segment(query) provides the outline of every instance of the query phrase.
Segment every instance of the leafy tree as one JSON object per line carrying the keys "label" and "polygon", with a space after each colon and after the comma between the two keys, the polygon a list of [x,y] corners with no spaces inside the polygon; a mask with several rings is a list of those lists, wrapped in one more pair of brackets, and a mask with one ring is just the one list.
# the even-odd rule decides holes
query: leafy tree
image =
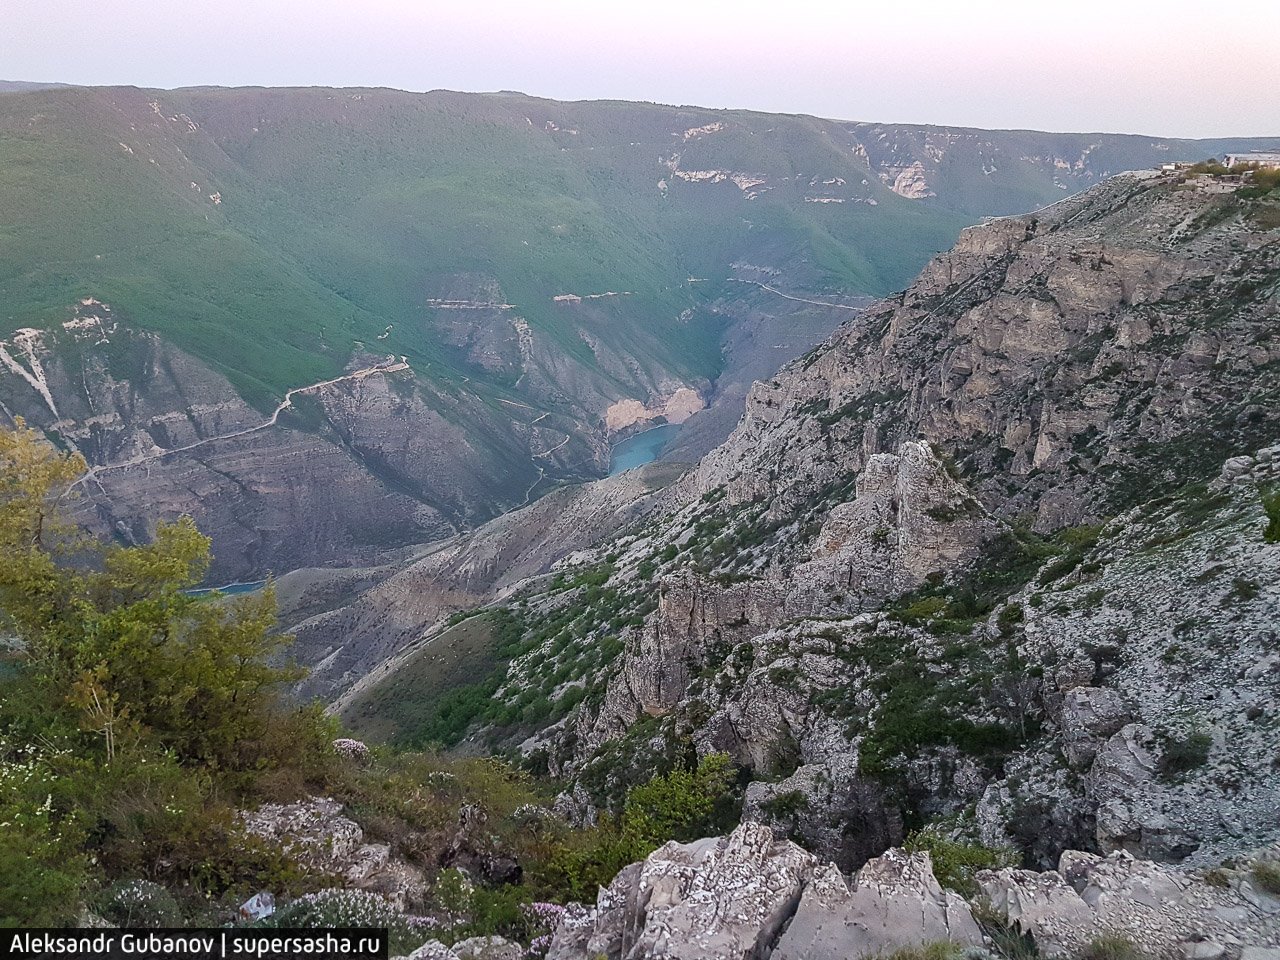
{"label": "leafy tree", "polygon": [[17,417],[14,430],[0,430],[0,629],[8,619],[12,631],[25,636],[47,628],[61,616],[68,602],[54,554],[67,546],[68,528],[58,520],[60,508],[76,479],[86,467],[80,455],[62,456],[35,431],[27,427],[22,419]]}
{"label": "leafy tree", "polygon": [[275,601],[272,589],[222,605],[185,593],[203,579],[210,561],[210,542],[188,517],[157,527],[154,542],[143,546],[93,545],[69,535],[58,509],[85,463],[78,455],[61,454],[21,422],[14,431],[0,431],[0,542],[5,549],[0,571],[0,608],[25,646],[33,682],[64,693],[67,706],[77,712],[83,729],[101,734],[109,759],[124,741],[144,739],[174,752],[180,762],[227,770],[257,767],[282,684],[301,676],[296,670],[271,664],[285,639],[273,633]]}
{"label": "leafy tree", "polygon": [[275,772],[290,771],[296,795],[306,777],[326,772],[333,727],[317,708],[289,706],[283,698],[284,684],[301,676],[294,667],[276,665],[285,639],[275,634],[274,591],[226,602],[191,596],[187,591],[203,579],[210,561],[210,543],[187,517],[157,527],[154,542],[143,546],[103,545],[77,532],[63,511],[86,464],[79,455],[60,452],[19,419],[13,430],[0,429],[0,636],[11,638],[13,668],[0,682],[0,871],[0,923],[52,923],[65,921],[95,869],[107,877],[170,874],[207,889],[228,887],[279,863],[240,844],[230,804],[253,797]]}
{"label": "leafy tree", "polygon": [[694,770],[677,769],[635,787],[628,793],[621,820],[622,834],[633,838],[641,845],[653,848],[669,840],[688,841],[714,832],[717,825],[715,814],[721,809],[734,778],[732,763],[727,755],[717,753],[702,758]]}

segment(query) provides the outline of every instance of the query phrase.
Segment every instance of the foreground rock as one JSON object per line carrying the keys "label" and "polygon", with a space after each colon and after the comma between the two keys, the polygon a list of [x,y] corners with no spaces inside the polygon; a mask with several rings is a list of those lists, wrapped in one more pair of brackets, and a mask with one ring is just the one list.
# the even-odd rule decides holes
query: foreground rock
{"label": "foreground rock", "polygon": [[342,815],[342,804],[330,798],[315,797],[293,804],[269,804],[242,815],[242,824],[248,834],[277,844],[303,868],[316,873],[329,875],[344,886],[380,894],[395,908],[402,911],[421,902],[425,888],[422,873],[411,865],[392,858],[388,844],[365,844],[362,829],[352,820]]}
{"label": "foreground rock", "polygon": [[410,954],[407,960],[523,960],[526,954],[525,949],[520,945],[499,936],[469,938],[449,947],[436,940],[429,940]]}
{"label": "foreground rock", "polygon": [[1105,857],[1067,850],[1056,871],[988,870],[977,875],[987,930],[980,926],[968,901],[938,883],[929,854],[893,849],[866,863],[851,880],[790,841],[776,839],[766,826],[746,821],[727,836],[665,845],[642,862],[625,867],[590,908],[570,904],[555,932],[547,960],[862,960],[940,943],[962,948],[990,948],[989,935],[1003,926],[1031,936],[1045,957],[1096,957],[1099,942],[1134,948],[1143,956],[1195,960],[1272,960],[1280,941],[1280,896],[1267,892],[1260,877],[1280,860],[1280,848],[1268,849],[1234,869],[1219,868],[1207,875],[1136,859],[1121,851]]}
{"label": "foreground rock", "polygon": [[1280,945],[1280,898],[1259,889],[1247,873],[1218,869],[1206,880],[1119,852],[1104,857],[1066,850],[1056,871],[999,870],[979,873],[978,882],[998,916],[1023,933],[1031,934],[1042,954],[1052,957],[1079,955],[1100,938],[1123,938],[1148,956],[1182,956],[1192,960],[1216,960],[1223,957],[1269,958]]}
{"label": "foreground rock", "polygon": [[981,946],[984,939],[968,904],[956,893],[943,890],[935,878],[928,853],[909,854],[893,848],[861,868],[850,885],[830,863],[814,873],[798,909],[771,956],[777,960],[847,960],[884,955],[903,948],[945,941],[966,946]]}
{"label": "foreground rock", "polygon": [[548,955],[549,960],[586,960],[602,954],[610,958],[749,958],[767,955],[782,927],[793,914],[818,863],[813,856],[789,841],[776,841],[767,827],[745,822],[726,838],[709,838],[686,844],[668,843],[643,862],[625,867],[608,887],[601,890],[594,910],[568,914],[557,931]]}
{"label": "foreground rock", "polygon": [[982,937],[967,904],[959,896],[942,890],[934,877],[928,855],[892,850],[863,867],[851,887],[832,864],[825,864],[790,841],[776,840],[769,828],[748,821],[726,837],[705,839],[686,844],[669,843],[642,862],[625,868],[608,888],[602,889],[594,909],[570,909],[556,932],[548,960],[589,960],[603,955],[611,960],[651,958],[749,960],[766,957],[823,960],[869,957],[900,948],[944,940],[980,946]]}

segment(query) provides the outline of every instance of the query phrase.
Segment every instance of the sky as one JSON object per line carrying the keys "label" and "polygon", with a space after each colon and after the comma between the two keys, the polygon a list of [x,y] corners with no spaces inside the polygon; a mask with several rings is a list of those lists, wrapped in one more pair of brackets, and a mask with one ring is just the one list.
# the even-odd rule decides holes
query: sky
{"label": "sky", "polygon": [[880,0],[876,3],[625,0],[0,0],[0,79],[171,87],[193,85],[291,85],[390,86],[410,90],[512,90],[559,99],[622,99],[812,114],[836,119],[1179,136],[1280,136],[1280,0],[1234,0],[1230,3],[1139,0],[1048,2],[1044,0]]}

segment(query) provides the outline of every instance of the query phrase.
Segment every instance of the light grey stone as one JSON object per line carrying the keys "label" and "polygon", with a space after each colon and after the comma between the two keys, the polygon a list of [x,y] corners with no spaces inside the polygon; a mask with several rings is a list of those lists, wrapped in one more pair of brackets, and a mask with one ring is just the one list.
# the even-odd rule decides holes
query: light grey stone
{"label": "light grey stone", "polygon": [[830,865],[817,871],[807,887],[794,917],[771,955],[772,960],[854,960],[888,954],[896,950],[941,941],[976,947],[983,945],[982,934],[962,896],[942,889],[935,878],[928,853],[908,854],[896,848],[864,865],[851,885]]}

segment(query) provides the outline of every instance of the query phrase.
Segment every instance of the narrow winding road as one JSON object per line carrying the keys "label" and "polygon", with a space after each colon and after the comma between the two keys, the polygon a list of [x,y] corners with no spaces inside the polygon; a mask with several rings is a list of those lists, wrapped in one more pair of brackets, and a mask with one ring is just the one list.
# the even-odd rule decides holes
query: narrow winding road
{"label": "narrow winding road", "polygon": [[152,462],[172,455],[187,452],[214,443],[246,436],[275,426],[283,412],[291,407],[295,396],[339,383],[364,379],[370,376],[397,372],[410,369],[407,359],[390,357],[382,363],[334,378],[290,389],[268,419],[257,425],[229,433],[207,438],[185,445],[158,451],[123,461],[91,467],[73,486],[92,480],[104,473]]}
{"label": "narrow winding road", "polygon": [[847,310],[853,312],[860,312],[863,308],[849,305],[825,301],[820,301],[788,294],[761,282],[754,280],[730,277],[725,279],[735,282],[757,286],[782,298],[797,302],[831,308]]}

